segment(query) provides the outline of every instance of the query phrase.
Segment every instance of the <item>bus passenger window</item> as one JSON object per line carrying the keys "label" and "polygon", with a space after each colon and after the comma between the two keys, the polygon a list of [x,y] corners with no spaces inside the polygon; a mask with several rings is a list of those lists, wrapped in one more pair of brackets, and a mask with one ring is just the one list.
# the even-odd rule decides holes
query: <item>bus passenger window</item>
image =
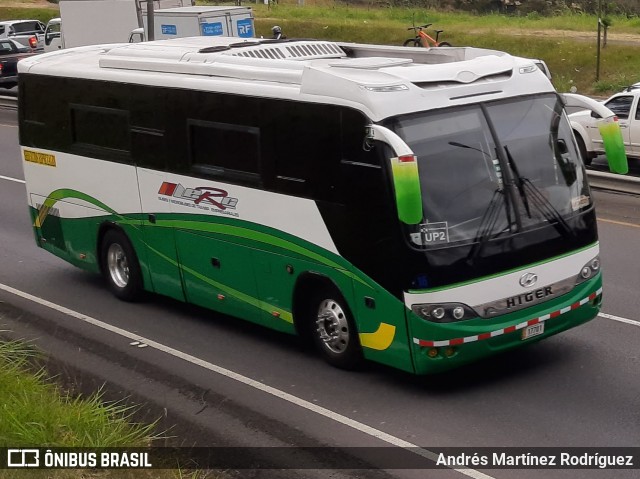
{"label": "bus passenger window", "polygon": [[136,166],[160,170],[165,170],[167,167],[167,143],[164,131],[141,127],[131,126],[132,142],[132,155]]}
{"label": "bus passenger window", "polygon": [[334,200],[339,182],[337,170],[340,157],[340,119],[338,109],[333,106],[289,101],[285,102],[270,103],[267,115],[272,135],[265,135],[267,140],[273,142],[273,159],[271,165],[276,192],[321,200]]}
{"label": "bus passenger window", "polygon": [[109,149],[115,154],[130,153],[130,145],[129,114],[126,110],[80,105],[70,105],[71,111],[72,142],[74,148],[104,151]]}
{"label": "bus passenger window", "polygon": [[256,127],[236,125],[216,122],[209,122],[197,120],[188,120],[191,169],[196,173],[207,175],[221,176],[254,182],[260,182],[260,130]]}

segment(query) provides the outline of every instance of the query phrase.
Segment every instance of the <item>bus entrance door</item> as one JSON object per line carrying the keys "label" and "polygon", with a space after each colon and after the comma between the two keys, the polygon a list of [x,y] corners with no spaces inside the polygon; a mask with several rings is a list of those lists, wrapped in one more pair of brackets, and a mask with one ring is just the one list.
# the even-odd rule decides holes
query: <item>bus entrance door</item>
{"label": "bus entrance door", "polygon": [[166,195],[167,183],[164,173],[155,171],[138,168],[138,177],[141,206],[143,214],[143,236],[146,246],[147,265],[150,272],[154,292],[174,298],[182,301],[186,300],[183,290],[176,249],[175,232],[172,221],[171,210],[171,196]]}

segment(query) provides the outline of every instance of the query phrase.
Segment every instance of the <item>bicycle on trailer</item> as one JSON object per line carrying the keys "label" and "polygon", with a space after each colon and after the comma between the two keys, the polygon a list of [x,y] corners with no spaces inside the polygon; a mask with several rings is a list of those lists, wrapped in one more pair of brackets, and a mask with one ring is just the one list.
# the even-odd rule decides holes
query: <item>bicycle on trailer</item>
{"label": "bicycle on trailer", "polygon": [[416,37],[407,39],[403,44],[403,46],[423,47],[427,48],[434,47],[451,47],[452,45],[448,42],[439,42],[439,36],[444,30],[435,30],[436,34],[435,39],[424,31],[433,24],[430,23],[419,26],[415,26],[415,21],[413,26],[408,28],[407,30],[414,30]]}

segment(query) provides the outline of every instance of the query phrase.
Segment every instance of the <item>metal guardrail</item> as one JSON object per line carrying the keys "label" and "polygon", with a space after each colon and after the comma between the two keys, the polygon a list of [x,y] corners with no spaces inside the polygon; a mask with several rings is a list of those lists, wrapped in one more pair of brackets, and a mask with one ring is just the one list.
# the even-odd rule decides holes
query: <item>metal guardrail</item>
{"label": "metal guardrail", "polygon": [[18,106],[18,101],[17,97],[13,96],[0,96],[0,109],[17,110]]}
{"label": "metal guardrail", "polygon": [[629,194],[640,195],[640,178],[636,177],[597,171],[592,171],[590,170],[587,172],[591,188],[607,190]]}
{"label": "metal guardrail", "polygon": [[[608,190],[636,195],[640,195],[640,178],[590,170],[587,172],[591,187],[598,189]],[[0,96],[0,109],[17,110],[17,97],[11,96]]]}

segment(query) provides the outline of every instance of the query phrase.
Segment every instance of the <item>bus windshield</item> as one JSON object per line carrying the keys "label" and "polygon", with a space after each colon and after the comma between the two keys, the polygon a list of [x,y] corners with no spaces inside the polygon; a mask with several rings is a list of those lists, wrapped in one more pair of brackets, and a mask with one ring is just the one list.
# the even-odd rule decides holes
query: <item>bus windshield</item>
{"label": "bus windshield", "polygon": [[[391,126],[417,155],[423,201],[424,220],[421,224],[408,227],[411,247],[422,249],[430,249],[474,243],[476,248],[488,240],[552,225],[561,236],[574,234],[566,220],[592,205],[585,176],[560,99],[553,94],[500,101],[437,112],[414,114],[395,118]],[[478,253],[477,249],[470,251],[471,256]]]}

